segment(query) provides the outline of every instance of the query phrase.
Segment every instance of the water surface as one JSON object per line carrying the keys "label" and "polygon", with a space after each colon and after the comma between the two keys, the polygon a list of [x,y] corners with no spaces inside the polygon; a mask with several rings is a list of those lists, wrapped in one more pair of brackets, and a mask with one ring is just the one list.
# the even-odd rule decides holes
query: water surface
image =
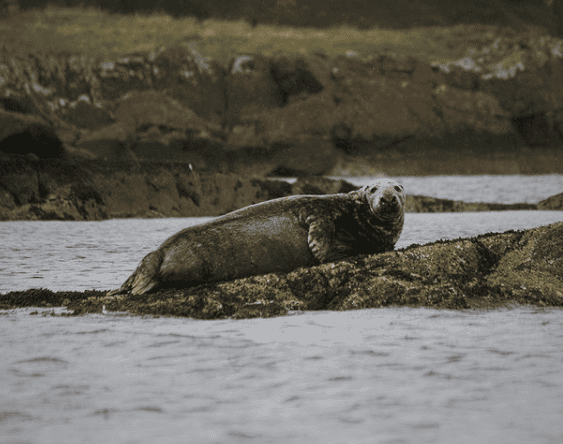
{"label": "water surface", "polygon": [[183,442],[212,443],[325,443],[329,442],[380,443],[563,443],[563,309],[519,308],[490,311],[455,311],[424,309],[392,308],[338,312],[312,312],[271,319],[207,321],[173,318],[140,318],[94,315],[77,318],[30,316],[30,309],[13,310],[0,319],[1,347],[0,380],[0,435],[3,443],[179,443]]}
{"label": "water surface", "polygon": [[[452,311],[420,308],[389,308],[340,312],[309,312],[271,319],[200,321],[194,319],[139,317],[115,314],[60,317],[63,308],[0,310],[0,442],[5,443],[238,443],[447,443],[563,443],[563,309],[515,306],[505,309]],[[104,289],[117,288],[146,254],[175,232],[201,219],[156,219],[91,222],[0,222],[0,292],[38,287],[60,290]],[[510,229],[524,229],[563,220],[563,212],[512,211],[477,213],[408,214],[399,246]],[[470,201],[535,202],[563,190],[562,176],[489,176],[499,191],[497,197],[466,199],[467,187],[477,184],[471,196],[491,195],[488,178],[441,177],[402,179],[410,193]],[[536,190],[524,200],[523,190]]]}

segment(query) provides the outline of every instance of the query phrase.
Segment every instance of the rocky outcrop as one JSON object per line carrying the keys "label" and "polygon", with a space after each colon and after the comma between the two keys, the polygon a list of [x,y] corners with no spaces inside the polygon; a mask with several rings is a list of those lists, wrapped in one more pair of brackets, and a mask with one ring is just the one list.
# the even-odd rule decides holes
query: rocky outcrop
{"label": "rocky outcrop", "polygon": [[[133,54],[116,60],[99,60],[76,54],[15,54],[4,48],[0,61],[0,150],[12,153],[24,138],[26,148],[41,158],[61,156],[60,147],[64,145],[67,153],[84,158],[149,162],[157,161],[191,164],[198,171],[302,176],[331,174],[347,170],[345,165],[360,163],[364,168],[387,169],[388,165],[380,160],[401,153],[393,163],[435,149],[455,157],[470,157],[471,153],[547,149],[560,153],[563,142],[563,41],[546,35],[502,34],[470,28],[462,28],[439,35],[421,33],[420,38],[450,38],[464,56],[456,59],[397,51],[361,54],[351,51],[336,56],[319,53],[273,54],[234,54],[228,63],[216,61],[202,53],[203,37],[195,35],[153,52]],[[522,158],[509,168],[511,173],[531,173],[533,152],[525,151]],[[535,173],[562,172],[558,162],[544,162]],[[412,165],[403,174],[421,174]],[[435,161],[432,172],[436,175],[439,162]],[[447,162],[443,162],[442,173],[447,173]],[[472,46],[457,33],[476,43]]]}
{"label": "rocky outcrop", "polygon": [[408,195],[406,202],[406,211],[414,213],[428,213],[451,212],[469,212],[492,211],[521,210],[536,210],[545,208],[539,208],[538,204],[519,203],[513,204],[482,203],[458,201],[447,199],[443,199],[417,195]]}
{"label": "rocky outcrop", "polygon": [[286,274],[269,274],[210,285],[139,296],[124,295],[110,297],[101,292],[53,292],[43,289],[8,293],[0,296],[0,308],[12,308],[26,306],[66,306],[74,315],[115,311],[143,315],[187,316],[204,319],[266,317],[283,315],[292,310],[344,310],[404,305],[451,309],[492,308],[513,303],[543,306],[563,306],[563,222],[550,225],[524,231],[510,231],[500,234],[489,234],[471,238],[436,242],[422,246],[414,245],[404,249],[377,255],[355,257],[344,261],[307,268],[302,268]]}
{"label": "rocky outcrop", "polygon": [[187,165],[178,165],[173,168],[169,165],[149,164],[142,168],[137,164],[119,168],[106,163],[93,161],[77,163],[56,159],[43,159],[30,160],[26,157],[17,156],[6,158],[0,164],[0,220],[97,220],[110,218],[139,217],[180,217],[216,216],[268,199],[268,190],[260,187],[255,181],[232,174],[220,174],[198,175]]}
{"label": "rocky outcrop", "polygon": [[561,193],[543,200],[538,203],[538,209],[545,210],[563,210],[563,193]]}
{"label": "rocky outcrop", "polygon": [[[63,159],[39,159],[31,154],[24,156],[0,156],[0,220],[98,220],[112,218],[195,217],[206,216],[217,216],[253,204],[276,198],[300,194],[329,194],[350,192],[358,187],[343,180],[334,180],[322,177],[301,178],[293,183],[262,178],[250,178],[232,173],[198,174],[190,164],[146,163],[140,164],[134,159],[123,157],[113,163],[101,162],[96,160],[73,162]],[[406,205],[406,212],[444,212],[561,209],[560,200],[555,196],[538,204],[514,204],[470,203],[422,196],[408,195]]]}

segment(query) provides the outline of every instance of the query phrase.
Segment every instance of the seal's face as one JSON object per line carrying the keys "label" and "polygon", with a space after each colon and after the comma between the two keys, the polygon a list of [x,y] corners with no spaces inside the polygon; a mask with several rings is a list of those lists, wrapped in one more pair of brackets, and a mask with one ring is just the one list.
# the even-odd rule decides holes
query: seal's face
{"label": "seal's face", "polygon": [[381,219],[388,220],[397,217],[402,217],[404,210],[406,197],[403,186],[392,179],[379,179],[365,186],[361,190],[365,196],[372,212],[376,216]]}

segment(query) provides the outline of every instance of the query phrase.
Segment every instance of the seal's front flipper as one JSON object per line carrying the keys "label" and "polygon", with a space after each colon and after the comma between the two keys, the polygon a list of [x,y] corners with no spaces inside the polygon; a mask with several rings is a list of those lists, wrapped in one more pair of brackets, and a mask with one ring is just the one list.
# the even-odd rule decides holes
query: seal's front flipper
{"label": "seal's front flipper", "polygon": [[126,280],[119,290],[109,292],[108,295],[128,294],[138,295],[147,293],[159,284],[158,275],[162,261],[162,254],[160,250],[157,250],[146,255],[132,275]]}
{"label": "seal's front flipper", "polygon": [[350,256],[353,250],[344,244],[335,241],[335,226],[333,222],[329,220],[324,220],[320,218],[309,217],[305,220],[309,228],[308,233],[308,245],[314,257],[321,263],[333,262]]}

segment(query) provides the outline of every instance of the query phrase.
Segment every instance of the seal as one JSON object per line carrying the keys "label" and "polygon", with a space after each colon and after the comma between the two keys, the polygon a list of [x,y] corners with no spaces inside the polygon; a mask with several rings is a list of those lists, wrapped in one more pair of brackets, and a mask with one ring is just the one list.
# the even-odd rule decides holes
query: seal
{"label": "seal", "polygon": [[280,198],[249,206],[222,216],[210,222],[184,229],[165,240],[159,248],[145,256],[137,268],[119,289],[108,294],[131,294],[138,295],[163,289],[191,287],[209,282],[229,280],[253,275],[277,272],[288,272],[295,269],[339,260],[359,254],[373,254],[393,250],[402,230],[404,222],[405,193],[401,184],[389,179],[379,179],[359,189],[346,194],[318,195],[302,195]]}

